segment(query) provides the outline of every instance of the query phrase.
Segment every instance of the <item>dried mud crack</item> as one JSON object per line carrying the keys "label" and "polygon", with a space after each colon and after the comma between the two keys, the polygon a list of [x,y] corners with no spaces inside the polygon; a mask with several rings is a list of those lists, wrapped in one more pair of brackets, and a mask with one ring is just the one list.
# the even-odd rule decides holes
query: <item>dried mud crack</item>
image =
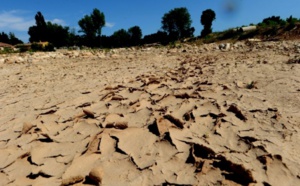
{"label": "dried mud crack", "polygon": [[[22,64],[14,60],[16,56],[1,56],[6,63],[0,63],[2,81],[0,85],[1,114],[0,119],[0,185],[165,185],[300,185],[299,109],[300,99],[298,92],[300,85],[300,67],[295,50],[296,41],[246,44],[242,42],[234,44],[229,51],[219,51],[215,44],[199,46],[185,45],[181,49],[172,48],[117,49],[110,52],[98,51],[59,51],[55,53],[35,53],[30,56],[23,55]],[[290,50],[282,52],[283,45],[289,45]]]}

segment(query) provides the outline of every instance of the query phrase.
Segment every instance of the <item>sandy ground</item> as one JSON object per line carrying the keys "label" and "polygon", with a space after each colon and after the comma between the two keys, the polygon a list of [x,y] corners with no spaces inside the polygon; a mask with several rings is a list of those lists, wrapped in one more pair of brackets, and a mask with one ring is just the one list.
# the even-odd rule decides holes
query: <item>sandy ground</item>
{"label": "sandy ground", "polygon": [[110,185],[260,185],[265,186],[300,185],[300,63],[300,41],[283,41],[279,42],[236,43],[220,51],[218,43],[199,46],[183,45],[177,48],[152,47],[136,49],[116,49],[108,51],[58,51],[54,53],[14,54],[0,56],[0,185]]}

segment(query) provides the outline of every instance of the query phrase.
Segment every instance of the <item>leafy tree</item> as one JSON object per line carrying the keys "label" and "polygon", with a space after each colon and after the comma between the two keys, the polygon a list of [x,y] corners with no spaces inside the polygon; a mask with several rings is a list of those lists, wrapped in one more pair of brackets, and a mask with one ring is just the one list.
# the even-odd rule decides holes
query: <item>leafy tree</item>
{"label": "leafy tree", "polygon": [[211,33],[212,33],[212,22],[216,19],[216,15],[214,11],[210,9],[206,9],[208,10],[203,11],[200,19],[201,24],[204,26],[203,30],[201,32],[201,37],[204,37]]}
{"label": "leafy tree", "polygon": [[29,41],[31,42],[40,41],[46,41],[47,33],[46,34],[47,28],[47,26],[43,16],[41,12],[37,12],[36,16],[35,14],[36,25],[29,28],[28,34],[30,35]]}
{"label": "leafy tree", "polygon": [[282,21],[280,17],[281,16],[273,16],[263,19],[262,23],[264,23],[268,25],[276,24],[280,24],[281,20]]}
{"label": "leafy tree", "polygon": [[105,18],[104,14],[99,11],[98,9],[94,9],[91,15],[85,15],[78,23],[81,28],[80,32],[82,32],[85,34],[86,44],[89,46],[94,46],[95,44],[94,42],[96,37],[101,38],[101,32],[102,28],[105,24]]}
{"label": "leafy tree", "polygon": [[24,43],[19,39],[11,32],[8,34],[7,34],[3,32],[1,33],[0,34],[0,42],[1,42],[9,44],[14,45],[22,43]]}
{"label": "leafy tree", "polygon": [[140,44],[142,36],[142,31],[140,27],[138,26],[134,26],[128,29],[128,33],[130,37],[130,45],[135,46],[139,44]]}
{"label": "leafy tree", "polygon": [[286,21],[280,18],[280,16],[272,16],[264,19],[263,20],[261,23],[257,24],[262,27],[272,27],[274,29],[278,26],[284,26],[288,23]]}
{"label": "leafy tree", "polygon": [[102,28],[105,24],[105,17],[104,13],[101,13],[98,9],[94,9],[91,15],[93,25],[96,32],[97,36],[101,36],[101,32]]}
{"label": "leafy tree", "polygon": [[111,37],[113,43],[113,47],[122,47],[129,46],[130,35],[129,34],[125,29],[121,29],[113,33],[113,35]]}
{"label": "leafy tree", "polygon": [[67,46],[71,44],[74,44],[70,41],[75,38],[75,35],[72,39],[73,34],[69,33],[69,27],[64,27],[58,24],[49,22],[46,23],[43,16],[41,12],[39,12],[35,15],[36,25],[29,27],[29,29],[28,33],[30,36],[29,40],[32,44],[34,42],[47,41],[51,43],[51,47],[58,47]]}
{"label": "leafy tree", "polygon": [[76,32],[74,28],[73,28],[69,31],[68,38],[68,44],[69,46],[73,46],[80,45],[80,36],[75,34],[77,33]]}
{"label": "leafy tree", "polygon": [[10,32],[9,35],[9,44],[14,45],[18,44],[22,44],[24,42],[22,41],[15,36],[14,33]]}
{"label": "leafy tree", "polygon": [[194,28],[192,27],[191,26],[192,21],[191,20],[190,15],[187,9],[188,8],[181,7],[183,8],[176,8],[171,10],[162,17],[162,22],[161,20],[162,25],[161,29],[162,28],[168,35],[171,40],[174,40],[182,38],[189,37],[193,36]]}
{"label": "leafy tree", "polygon": [[7,43],[9,43],[9,37],[6,33],[2,32],[1,34],[0,32],[0,42]]}
{"label": "leafy tree", "polygon": [[167,44],[169,41],[168,34],[166,32],[158,31],[157,33],[149,34],[150,35],[145,35],[143,39],[143,44],[151,44],[156,43]]}
{"label": "leafy tree", "polygon": [[285,29],[287,31],[289,31],[293,29],[294,27],[295,29],[296,23],[297,21],[298,23],[298,19],[293,17],[292,14],[290,17],[286,19],[286,21],[288,24]]}
{"label": "leafy tree", "polygon": [[47,22],[47,38],[46,38],[48,42],[52,43],[55,47],[60,47],[69,45],[69,27],[64,27],[60,25],[54,23],[54,24],[50,22]]}
{"label": "leafy tree", "polygon": [[84,32],[86,37],[92,37],[92,38],[96,36],[95,34],[96,34],[94,29],[93,22],[91,17],[87,15],[85,15],[84,18],[81,19],[78,23],[81,28],[80,32]]}

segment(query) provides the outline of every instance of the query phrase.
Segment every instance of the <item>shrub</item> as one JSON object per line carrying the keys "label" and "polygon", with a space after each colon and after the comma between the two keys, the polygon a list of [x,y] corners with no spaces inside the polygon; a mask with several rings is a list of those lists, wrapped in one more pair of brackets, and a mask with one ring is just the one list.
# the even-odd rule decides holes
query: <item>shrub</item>
{"label": "shrub", "polygon": [[34,51],[55,51],[54,45],[52,43],[48,43],[45,45],[44,45],[41,43],[32,43],[31,46],[31,50]]}
{"label": "shrub", "polygon": [[53,44],[51,43],[47,44],[44,48],[44,51],[55,51],[55,48]]}
{"label": "shrub", "polygon": [[38,43],[32,43],[31,46],[31,50],[34,51],[43,51],[43,45]]}
{"label": "shrub", "polygon": [[237,38],[241,35],[242,31],[240,30],[234,31],[236,30],[230,29],[227,30],[223,32],[223,34],[218,38],[221,40],[232,39]]}

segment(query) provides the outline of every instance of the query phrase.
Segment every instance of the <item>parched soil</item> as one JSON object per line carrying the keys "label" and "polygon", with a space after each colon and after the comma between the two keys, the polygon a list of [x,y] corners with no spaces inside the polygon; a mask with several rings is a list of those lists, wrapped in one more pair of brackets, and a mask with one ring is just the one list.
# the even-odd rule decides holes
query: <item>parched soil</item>
{"label": "parched soil", "polygon": [[183,44],[177,48],[157,47],[104,50],[90,50],[74,51],[60,50],[53,53],[40,53],[10,54],[0,55],[0,185],[195,185],[300,185],[300,41],[262,42],[240,42],[226,45],[225,49],[219,49],[218,43],[198,46]]}

